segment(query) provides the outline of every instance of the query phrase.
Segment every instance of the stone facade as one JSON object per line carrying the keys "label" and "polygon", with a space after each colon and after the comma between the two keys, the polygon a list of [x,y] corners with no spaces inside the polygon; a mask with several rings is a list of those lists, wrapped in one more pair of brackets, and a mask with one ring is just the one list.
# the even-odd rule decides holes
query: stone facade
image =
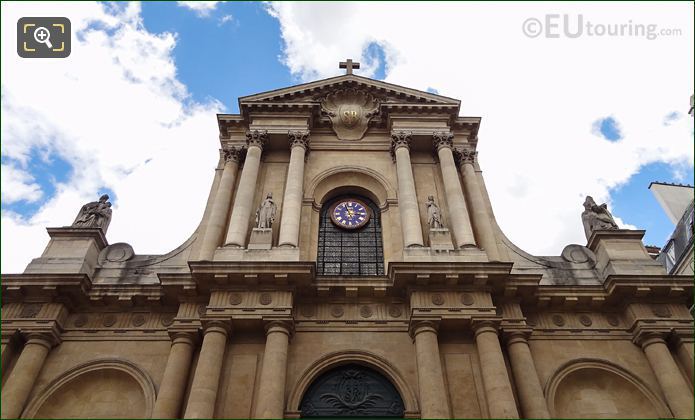
{"label": "stone facade", "polygon": [[[460,116],[460,101],[348,74],[337,77],[240,98],[240,115],[218,115],[221,150],[208,201],[199,227],[185,243],[165,255],[139,255],[126,243],[109,244],[101,227],[49,227],[50,241],[43,254],[31,262],[24,273],[2,275],[2,417],[289,418],[317,415],[391,415],[412,418],[693,417],[693,360],[692,277],[665,274],[664,268],[650,257],[641,241],[644,231],[594,230],[586,245],[570,244],[556,257],[531,256],[510,242],[496,223],[477,157],[479,118]],[[327,212],[340,196],[364,201],[376,236],[366,253],[365,237],[333,225]],[[278,208],[270,228],[255,229],[254,213],[269,192]],[[430,195],[437,204],[439,221],[431,231],[427,205]],[[376,274],[350,274],[365,269]]]}

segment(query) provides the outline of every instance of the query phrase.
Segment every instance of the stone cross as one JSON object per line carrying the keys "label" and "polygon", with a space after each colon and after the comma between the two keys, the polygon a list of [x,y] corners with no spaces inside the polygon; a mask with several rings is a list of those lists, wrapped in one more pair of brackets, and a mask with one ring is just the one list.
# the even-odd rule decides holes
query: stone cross
{"label": "stone cross", "polygon": [[360,64],[359,62],[355,62],[354,63],[352,59],[348,59],[344,62],[340,62],[339,64],[339,68],[342,69],[346,69],[346,74],[353,74],[353,69],[358,69],[360,68]]}

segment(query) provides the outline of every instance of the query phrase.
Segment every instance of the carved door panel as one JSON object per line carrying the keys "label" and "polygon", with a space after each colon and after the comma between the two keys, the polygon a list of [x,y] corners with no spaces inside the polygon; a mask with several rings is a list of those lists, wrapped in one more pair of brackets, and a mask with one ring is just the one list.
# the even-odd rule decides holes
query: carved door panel
{"label": "carved door panel", "polygon": [[404,413],[404,404],[398,392],[388,379],[379,373],[360,365],[350,364],[333,369],[320,376],[309,388],[303,398],[300,408],[302,417],[402,417]]}

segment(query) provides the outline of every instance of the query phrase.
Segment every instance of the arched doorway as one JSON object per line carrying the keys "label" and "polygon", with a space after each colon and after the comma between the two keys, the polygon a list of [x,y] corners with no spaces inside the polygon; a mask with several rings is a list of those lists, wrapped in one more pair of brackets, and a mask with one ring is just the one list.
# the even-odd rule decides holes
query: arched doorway
{"label": "arched doorway", "polygon": [[362,365],[354,364],[346,364],[325,372],[312,383],[303,397],[300,405],[301,417],[404,417],[404,404],[400,395],[392,383],[385,377],[379,373]]}
{"label": "arched doorway", "polygon": [[[384,262],[381,220],[379,208],[368,198],[356,195],[345,195],[331,199],[322,206],[319,224],[318,251],[317,260],[317,275],[339,276],[343,275],[366,276],[384,275]],[[353,203],[352,199],[359,203],[360,208],[364,207],[369,214],[368,221],[358,228],[340,227],[335,223],[331,216],[335,206],[344,203]]]}

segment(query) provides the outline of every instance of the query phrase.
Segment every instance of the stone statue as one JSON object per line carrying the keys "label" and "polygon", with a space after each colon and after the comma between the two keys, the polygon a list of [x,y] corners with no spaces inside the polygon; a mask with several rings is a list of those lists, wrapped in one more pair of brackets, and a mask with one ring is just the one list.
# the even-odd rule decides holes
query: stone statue
{"label": "stone statue", "polygon": [[265,199],[261,204],[256,213],[256,228],[267,229],[272,228],[272,225],[275,220],[276,210],[276,205],[272,198],[272,193],[268,193]]}
{"label": "stone statue", "polygon": [[84,228],[101,228],[104,234],[106,232],[111,220],[112,212],[111,208],[112,204],[108,202],[109,197],[106,193],[100,197],[98,201],[87,203],[81,209],[71,227]]}
{"label": "stone statue", "polygon": [[597,205],[591,196],[587,196],[583,205],[585,209],[582,213],[582,220],[584,227],[586,237],[589,239],[593,231],[598,230],[608,230],[619,229],[608,209],[606,204]]}
{"label": "stone statue", "polygon": [[434,228],[437,229],[445,227],[442,222],[441,211],[434,201],[433,196],[429,195],[426,204],[428,217],[427,222],[430,228]]}

